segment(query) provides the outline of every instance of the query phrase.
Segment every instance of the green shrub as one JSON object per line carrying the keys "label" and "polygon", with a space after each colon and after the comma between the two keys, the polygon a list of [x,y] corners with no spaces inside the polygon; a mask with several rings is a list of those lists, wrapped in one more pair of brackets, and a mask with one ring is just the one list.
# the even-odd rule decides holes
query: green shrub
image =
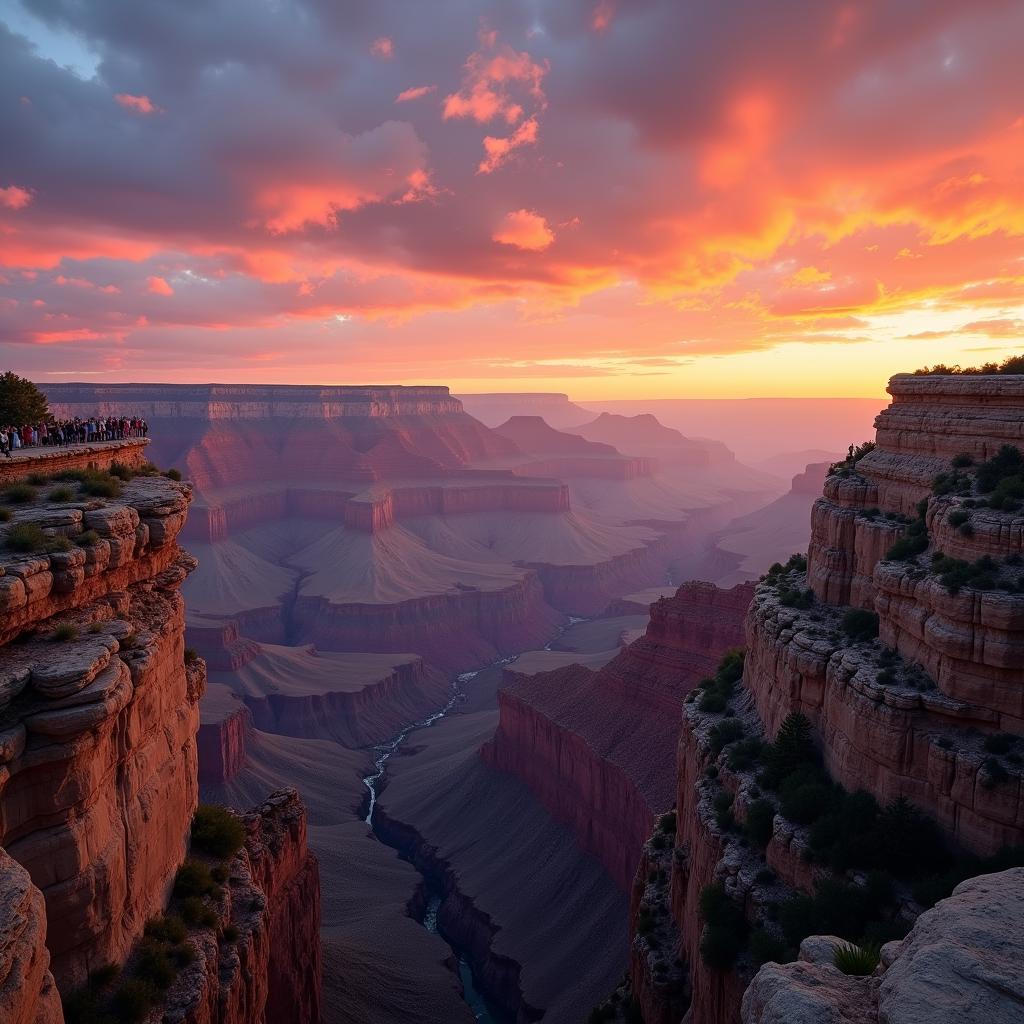
{"label": "green shrub", "polygon": [[117,978],[120,973],[120,966],[115,963],[109,963],[91,971],[89,978],[89,985],[94,988],[103,988],[111,984]]}
{"label": "green shrub", "polygon": [[180,916],[170,915],[171,916],[156,917],[149,919],[146,924],[144,932],[145,936],[167,943],[177,943],[183,941],[187,935],[187,930],[184,922]]}
{"label": "green shrub", "polygon": [[191,665],[197,662],[199,658],[197,651],[193,648],[187,647],[184,652],[184,661],[186,665]]}
{"label": "green shrub", "polygon": [[731,770],[739,772],[748,770],[760,760],[765,750],[765,744],[754,736],[733,744],[728,755],[728,763]]}
{"label": "green shrub", "polygon": [[813,823],[830,808],[833,802],[833,794],[832,787],[824,782],[814,780],[796,784],[787,783],[782,787],[780,810],[783,816],[793,822],[804,825]]}
{"label": "green shrub", "polygon": [[71,488],[66,486],[59,486],[50,491],[47,497],[49,501],[60,503],[64,503],[72,501],[75,495]]}
{"label": "green shrub", "polygon": [[193,847],[216,857],[225,858],[233,856],[241,846],[244,840],[244,830],[238,818],[222,806],[210,804],[202,804],[197,809],[193,818],[191,837]]}
{"label": "green shrub", "polygon": [[828,475],[849,475],[856,470],[857,463],[876,448],[876,444],[872,441],[866,441],[858,445],[850,445],[846,459],[830,465]]}
{"label": "green shrub", "polygon": [[713,756],[717,756],[726,745],[743,737],[745,730],[743,724],[735,718],[729,718],[717,723],[708,732],[709,748]]}
{"label": "green shrub", "polygon": [[880,949],[877,945],[869,944],[862,946],[846,943],[841,943],[834,948],[833,957],[834,966],[844,974],[855,976],[869,976],[874,972],[880,961]]}
{"label": "green shrub", "polygon": [[1007,444],[1002,446],[994,457],[982,463],[977,467],[976,476],[979,491],[985,493],[993,491],[1001,481],[1007,478],[1018,476],[1024,472],[1024,456],[1018,448]]}
{"label": "green shrub", "polygon": [[182,474],[177,468],[170,468],[163,475],[167,478],[176,481],[182,481]]}
{"label": "green shrub", "polygon": [[37,523],[28,522],[24,523],[17,523],[8,529],[6,541],[7,547],[17,552],[24,553],[39,551],[45,546],[47,539],[41,527]]}
{"label": "green shrub", "polygon": [[4,507],[0,507],[0,522],[8,522],[12,519],[12,514],[10,510]]}
{"label": "green shrub", "polygon": [[17,504],[26,504],[35,500],[38,496],[38,492],[36,488],[27,483],[16,483],[5,490],[5,496],[8,501]]}
{"label": "green shrub", "polygon": [[62,536],[57,536],[52,538],[48,538],[44,544],[44,550],[48,553],[62,552],[71,550],[74,546],[68,537]]}
{"label": "green shrub", "polygon": [[901,796],[884,808],[878,818],[878,835],[883,847],[879,863],[898,878],[913,878],[921,873],[942,868],[948,864],[950,857],[942,831],[936,823],[913,806],[906,798]]}
{"label": "green shrub", "polygon": [[955,456],[951,461],[952,466],[955,468],[966,468],[974,465],[974,458],[968,453],[962,453]]}
{"label": "green shrub", "polygon": [[113,1000],[113,1007],[119,1018],[127,1024],[137,1024],[146,1018],[154,1002],[156,995],[153,987],[145,981],[137,980],[128,980],[121,985],[114,995]]}
{"label": "green shrub", "polygon": [[97,544],[99,540],[99,534],[94,530],[86,530],[75,538],[75,542],[80,546],[87,547]]}
{"label": "green shrub", "polygon": [[118,478],[123,481],[128,481],[136,474],[126,465],[114,459],[111,464],[109,471],[110,475]]}
{"label": "green shrub", "polygon": [[189,857],[178,870],[175,877],[174,894],[182,898],[204,896],[214,892],[216,887],[207,865],[201,861]]}
{"label": "green shrub", "polygon": [[82,483],[81,487],[84,492],[91,496],[109,498],[115,498],[120,496],[122,492],[122,483],[118,478],[102,474],[89,475]]}
{"label": "green shrub", "polygon": [[659,820],[659,829],[663,832],[668,834],[675,833],[677,829],[677,815],[675,809],[662,815]]}
{"label": "green shrub", "polygon": [[855,608],[846,612],[841,622],[841,628],[848,637],[855,642],[865,641],[876,638],[879,632],[879,614],[863,609]]}
{"label": "green shrub", "polygon": [[772,962],[781,964],[791,962],[794,958],[791,950],[782,939],[775,936],[762,927],[757,927],[751,933],[749,943],[750,957],[756,969],[768,962]]}
{"label": "green shrub", "polygon": [[961,508],[950,513],[948,517],[948,521],[953,527],[958,527],[968,522],[971,517],[969,512]]}
{"label": "green shrub", "polygon": [[814,592],[810,589],[786,588],[779,591],[779,602],[782,606],[796,609],[805,610],[813,606],[814,600]]}
{"label": "green shrub", "polygon": [[218,885],[223,885],[228,881],[230,874],[226,865],[222,864],[217,864],[211,870],[211,876]]}
{"label": "green shrub", "polygon": [[177,975],[177,967],[170,957],[166,944],[150,938],[140,942],[135,968],[135,973],[138,978],[150,983],[156,988],[162,990],[169,988]]}
{"label": "green shrub", "polygon": [[744,653],[740,648],[726,653],[719,665],[714,677],[702,680],[699,685],[701,693],[697,708],[706,713],[721,713],[725,711],[729,701],[734,694],[736,685],[742,677],[744,658]]}
{"label": "green shrub", "polygon": [[181,901],[181,916],[189,927],[211,928],[216,926],[218,919],[213,909],[207,906],[199,896],[188,896]]}
{"label": "green shrub", "polygon": [[700,945],[702,958],[709,967],[723,970],[732,966],[742,949],[746,928],[746,922],[741,909],[726,893],[721,882],[702,888],[699,900],[700,916],[706,922]]}
{"label": "green shrub", "polygon": [[1009,733],[998,733],[986,737],[983,743],[983,748],[987,753],[999,755],[1003,755],[1011,751],[1016,745],[1021,738]]}
{"label": "green shrub", "polygon": [[44,474],[37,472],[31,472],[26,479],[29,484],[36,487],[41,487],[45,485],[49,482],[49,478]]}
{"label": "green shrub", "polygon": [[53,631],[50,635],[50,639],[55,642],[68,642],[77,638],[79,634],[79,630],[78,626],[72,623],[60,623]]}
{"label": "green shrub", "polygon": [[767,745],[763,752],[763,759],[766,764],[766,770],[762,774],[762,784],[774,789],[787,773],[800,766],[815,763],[817,758],[810,721],[801,712],[792,712],[782,722],[774,743]]}
{"label": "green shrub", "polygon": [[773,836],[773,821],[776,809],[774,804],[770,801],[765,799],[754,800],[748,807],[745,828],[748,836],[753,843],[760,847],[765,847]]}

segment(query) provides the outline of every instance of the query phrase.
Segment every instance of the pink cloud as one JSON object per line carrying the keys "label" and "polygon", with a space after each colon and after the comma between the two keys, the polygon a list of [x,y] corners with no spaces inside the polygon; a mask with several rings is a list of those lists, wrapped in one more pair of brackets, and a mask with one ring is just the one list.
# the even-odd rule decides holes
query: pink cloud
{"label": "pink cloud", "polygon": [[495,33],[489,33],[482,37],[481,49],[471,54],[465,65],[462,83],[458,92],[450,94],[444,99],[444,119],[471,118],[481,123],[486,123],[500,116],[510,125],[518,122],[524,114],[524,107],[514,95],[515,86],[524,92],[524,100],[528,98],[542,109],[546,102],[543,90],[543,80],[549,69],[548,61],[536,62],[527,52],[517,52],[507,45],[498,48]]}
{"label": "pink cloud", "polygon": [[117,103],[126,109],[142,115],[149,115],[159,112],[162,109],[155,105],[149,97],[145,95],[136,95],[125,93],[119,93],[114,96]]}
{"label": "pink cloud", "polygon": [[511,136],[507,137],[486,136],[483,141],[486,156],[480,163],[478,167],[478,174],[488,174],[494,171],[508,160],[513,151],[527,145],[536,144],[538,136],[538,121],[534,116],[520,125]]}
{"label": "pink cloud", "polygon": [[506,214],[498,228],[492,235],[493,240],[504,245],[510,245],[524,250],[539,252],[548,248],[553,242],[555,238],[544,217],[531,210],[520,209]]}
{"label": "pink cloud", "polygon": [[591,28],[596,32],[604,32],[610,25],[613,19],[615,12],[615,0],[599,0],[593,12],[591,19]]}
{"label": "pink cloud", "polygon": [[390,59],[394,53],[393,41],[388,37],[382,36],[374,40],[370,48],[370,52],[375,56],[384,59]]}
{"label": "pink cloud", "polygon": [[150,293],[166,296],[170,296],[174,294],[174,290],[164,277],[156,276],[149,276],[147,279],[147,289]]}
{"label": "pink cloud", "polygon": [[401,92],[395,99],[395,103],[403,103],[419,99],[436,91],[437,85],[425,85],[427,86],[412,87]]}
{"label": "pink cloud", "polygon": [[18,210],[27,206],[32,202],[33,196],[32,192],[28,189],[15,185],[0,188],[0,207],[14,210]]}

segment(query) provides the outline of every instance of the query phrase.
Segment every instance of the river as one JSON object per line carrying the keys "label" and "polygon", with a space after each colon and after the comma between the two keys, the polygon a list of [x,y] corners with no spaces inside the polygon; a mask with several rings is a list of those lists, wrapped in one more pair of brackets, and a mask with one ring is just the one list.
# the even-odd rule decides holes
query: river
{"label": "river", "polygon": [[[388,760],[397,752],[410,734],[431,726],[444,718],[465,699],[465,688],[483,669],[479,669],[458,674],[451,683],[451,695],[445,704],[421,720],[410,723],[389,740],[374,747],[374,767],[372,772],[362,779],[370,795],[364,820],[376,832],[374,817],[377,801],[379,783],[386,773]],[[480,991],[471,966],[463,951],[449,940],[438,927],[438,914],[443,894],[435,889],[428,880],[424,879],[427,901],[422,923],[429,932],[438,935],[448,943],[456,960],[463,989],[463,997],[477,1021],[487,1024],[501,1024],[507,1017],[489,1003]],[[569,628],[588,620],[570,615],[568,622],[561,626],[543,650],[550,650]],[[519,658],[517,654],[499,659],[485,667],[499,667],[514,663]]]}

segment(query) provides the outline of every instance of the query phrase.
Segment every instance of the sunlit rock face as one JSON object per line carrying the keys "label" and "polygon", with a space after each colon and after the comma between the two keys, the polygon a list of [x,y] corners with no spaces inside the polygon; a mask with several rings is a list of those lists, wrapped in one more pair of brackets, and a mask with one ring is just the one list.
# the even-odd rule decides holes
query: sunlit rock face
{"label": "sunlit rock face", "polygon": [[[197,562],[177,545],[193,495],[190,487],[149,470],[120,483],[108,477],[79,488],[75,478],[36,483],[37,495],[19,503],[0,529],[0,599],[5,604],[0,651],[0,1019],[29,1024],[56,1024],[63,1019],[60,999],[85,985],[94,971],[131,964],[147,921],[162,915],[187,848],[198,797],[197,742],[199,703],[206,684],[206,664],[185,649],[185,606],[180,587]],[[217,928],[193,928],[186,939],[195,958],[169,991],[162,1019],[208,1024],[259,1024],[285,1015],[308,1024],[320,1020],[319,899],[318,868],[306,849],[304,809],[293,792],[274,795],[258,812],[245,817],[246,844],[218,897],[223,918]],[[57,465],[44,452],[26,464],[34,474],[99,468],[112,450],[124,455],[123,445],[64,451]],[[217,942],[229,923],[237,943]],[[196,995],[186,1013],[181,1002],[186,989]]]}
{"label": "sunlit rock face", "polygon": [[[888,948],[875,979],[843,976],[806,944],[797,963],[756,971],[749,952],[741,950],[730,968],[717,968],[701,952],[707,926],[698,907],[706,886],[719,884],[751,928],[773,928],[772,908],[794,894],[809,893],[832,872],[813,855],[810,832],[776,812],[765,847],[744,841],[743,824],[760,791],[757,765],[734,764],[714,733],[730,719],[750,741],[771,740],[792,711],[807,716],[825,768],[847,791],[866,790],[884,806],[903,796],[937,823],[952,848],[983,856],[1024,843],[1021,758],[1012,754],[1024,735],[1020,665],[1024,663],[1023,518],[1018,509],[1002,507],[975,481],[979,465],[1008,445],[1024,445],[1024,377],[899,377],[889,383],[893,402],[877,419],[877,445],[831,472],[814,507],[808,565],[795,563],[757,585],[746,619],[746,655],[742,679],[724,715],[693,700],[685,703],[677,756],[677,811],[670,863],[658,859],[669,840],[655,829],[634,882],[631,987],[646,1020],[677,1021],[684,1006],[688,1024],[717,1024],[742,1018],[746,1024],[801,1020],[960,1020],[966,1006],[980,1000],[986,1019],[1010,1020],[1020,1013],[1020,994],[1013,986],[989,985],[993,972],[969,951],[992,947],[994,963],[1006,949],[1019,958],[1016,937],[999,931],[1005,915],[995,911],[984,936],[985,900],[1015,904],[1021,871],[973,879],[923,917],[903,944]],[[922,908],[906,893],[900,911],[912,921]],[[673,974],[672,954],[686,966],[685,978]]]}
{"label": "sunlit rock face", "polygon": [[92,969],[124,959],[148,918],[163,907],[174,872],[181,861],[197,794],[195,733],[204,678],[201,662],[187,667],[184,658],[184,604],[178,589],[194,563],[176,544],[191,496],[187,487],[157,476],[129,481],[120,498],[22,506],[7,528],[35,522],[47,536],[72,540],[93,530],[94,542],[48,553],[18,554],[7,548],[1,557],[6,601],[0,716],[0,844],[26,868],[45,898],[49,929],[51,968],[62,990],[81,984]]}

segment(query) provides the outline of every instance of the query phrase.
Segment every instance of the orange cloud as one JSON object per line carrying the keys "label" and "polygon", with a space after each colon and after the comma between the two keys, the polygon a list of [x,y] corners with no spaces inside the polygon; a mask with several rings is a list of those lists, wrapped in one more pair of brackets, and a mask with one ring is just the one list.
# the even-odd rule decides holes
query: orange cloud
{"label": "orange cloud", "polygon": [[436,91],[437,85],[427,85],[423,86],[409,88],[401,92],[396,98],[395,103],[403,103],[419,99]]}
{"label": "orange cloud", "polygon": [[521,101],[515,98],[514,91],[518,86],[532,102],[543,107],[545,100],[542,84],[549,67],[547,62],[535,62],[528,53],[515,51],[507,45],[497,47],[496,34],[488,33],[481,37],[482,43],[481,49],[472,54],[465,64],[462,84],[458,92],[450,94],[444,99],[443,118],[471,118],[482,124],[501,116],[509,125],[516,124],[523,116],[525,111]]}
{"label": "orange cloud", "polygon": [[492,235],[492,239],[496,242],[529,251],[539,252],[548,248],[555,239],[555,235],[549,227],[544,217],[531,210],[520,209],[506,214],[497,230]]}
{"label": "orange cloud", "polygon": [[385,59],[389,59],[393,56],[394,50],[393,41],[388,37],[381,36],[374,40],[370,48],[370,52],[375,56]]}
{"label": "orange cloud", "polygon": [[538,136],[538,120],[533,117],[520,125],[511,136],[507,137],[486,136],[483,141],[485,157],[478,166],[478,174],[490,174],[508,160],[513,151],[527,145],[536,144]]}
{"label": "orange cloud", "polygon": [[5,187],[0,188],[0,207],[13,210],[17,210],[22,209],[32,203],[33,195],[29,189],[14,185]]}
{"label": "orange cloud", "polygon": [[162,109],[155,105],[147,95],[136,95],[124,93],[119,93],[114,96],[117,103],[126,109],[142,115],[149,115],[159,112]]}
{"label": "orange cloud", "polygon": [[156,276],[149,276],[147,279],[147,290],[154,294],[165,296],[170,296],[174,294],[174,290],[164,277]]}

